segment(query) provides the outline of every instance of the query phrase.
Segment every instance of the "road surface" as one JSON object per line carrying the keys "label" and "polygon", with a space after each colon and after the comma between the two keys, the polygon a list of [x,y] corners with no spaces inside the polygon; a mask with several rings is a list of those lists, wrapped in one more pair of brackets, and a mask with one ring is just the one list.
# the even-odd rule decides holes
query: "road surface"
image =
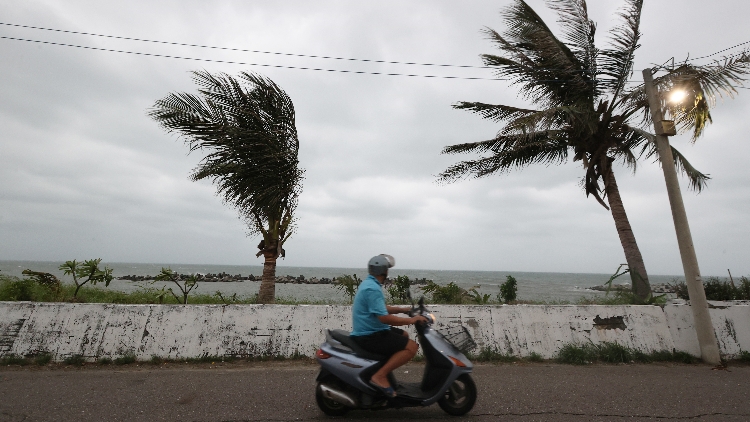
{"label": "road surface", "polygon": [[[281,421],[330,420],[316,408],[313,394],[318,366],[308,362],[219,363],[202,365],[182,364],[64,367],[0,367],[0,421]],[[669,364],[572,366],[546,363],[527,364],[477,365],[474,374],[479,393],[477,404],[467,416],[458,418],[449,417],[436,407],[378,411],[351,411],[343,420],[365,420],[372,419],[396,421],[444,419],[481,421],[750,421],[750,366],[732,366],[727,370],[713,370],[710,366]],[[406,380],[417,380],[424,366],[413,364],[398,370],[397,377]]]}

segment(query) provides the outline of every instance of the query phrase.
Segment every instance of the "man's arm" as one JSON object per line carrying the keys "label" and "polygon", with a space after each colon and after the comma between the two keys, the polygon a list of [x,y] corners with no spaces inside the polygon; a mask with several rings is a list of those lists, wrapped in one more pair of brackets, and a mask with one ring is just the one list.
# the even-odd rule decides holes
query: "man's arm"
{"label": "man's arm", "polygon": [[396,326],[411,325],[421,321],[426,323],[427,319],[423,316],[407,317],[400,317],[390,314],[386,315],[382,315],[377,317],[381,322],[392,326]]}
{"label": "man's arm", "polygon": [[407,314],[411,309],[411,307],[397,306],[392,306],[386,305],[386,308],[389,314]]}

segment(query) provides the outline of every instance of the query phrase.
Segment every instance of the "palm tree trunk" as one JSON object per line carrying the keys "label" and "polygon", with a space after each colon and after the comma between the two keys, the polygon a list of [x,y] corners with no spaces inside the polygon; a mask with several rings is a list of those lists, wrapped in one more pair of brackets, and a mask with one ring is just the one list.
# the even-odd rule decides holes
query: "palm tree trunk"
{"label": "palm tree trunk", "polygon": [[614,174],[610,166],[608,176],[609,180],[605,188],[608,201],[630,272],[632,287],[632,291],[638,304],[642,304],[646,302],[651,295],[651,289],[644,263],[621,199]]}
{"label": "palm tree trunk", "polygon": [[274,303],[275,299],[275,279],[277,254],[273,252],[264,252],[264,264],[262,276],[262,280],[258,295],[258,303],[263,303],[265,304]]}

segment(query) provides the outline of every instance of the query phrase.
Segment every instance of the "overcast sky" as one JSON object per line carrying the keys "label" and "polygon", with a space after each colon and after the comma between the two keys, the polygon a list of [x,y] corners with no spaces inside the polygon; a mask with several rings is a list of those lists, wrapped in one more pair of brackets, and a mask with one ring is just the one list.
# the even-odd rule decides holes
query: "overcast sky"
{"label": "overcast sky", "polygon": [[[202,69],[232,74],[255,70],[280,84],[295,102],[300,143],[300,162],[307,172],[298,210],[298,232],[286,243],[287,258],[278,265],[360,267],[375,253],[394,254],[399,268],[610,273],[625,260],[610,213],[584,194],[578,182],[583,173],[578,162],[549,167],[535,166],[514,173],[442,186],[434,176],[462,157],[439,155],[443,146],[491,138],[500,127],[450,105],[461,100],[526,105],[506,82],[349,74],[160,58],[0,39],[0,260],[62,260],[101,257],[106,262],[135,262],[261,265],[255,255],[258,238],[249,238],[235,211],[222,204],[210,182],[189,182],[188,175],[202,157],[197,153],[188,155],[182,140],[161,130],[146,114],[155,101],[173,91],[196,91],[189,71]],[[511,1],[182,1],[0,1],[0,20],[4,23],[185,43],[299,54],[395,61],[481,66],[479,54],[496,51],[480,32],[484,26],[503,30],[499,11]],[[682,189],[703,275],[750,275],[750,176],[746,163],[750,154],[750,90],[741,89],[738,98],[718,100],[713,123],[695,146],[685,134],[671,139],[696,167],[712,176],[708,190],[698,195]],[[646,0],[642,23],[643,36],[633,79],[641,79],[640,70],[651,64],[706,55],[750,40],[750,1]],[[371,63],[201,49],[62,33],[0,25],[0,36],[147,53],[261,64],[361,71],[492,78],[490,70]],[[623,200],[650,274],[682,274],[682,270],[664,182],[659,165],[643,160],[634,176],[622,167],[616,169]],[[597,43],[603,47],[622,1],[590,1],[591,15],[598,23]],[[540,0],[529,1],[551,24],[555,19]]]}

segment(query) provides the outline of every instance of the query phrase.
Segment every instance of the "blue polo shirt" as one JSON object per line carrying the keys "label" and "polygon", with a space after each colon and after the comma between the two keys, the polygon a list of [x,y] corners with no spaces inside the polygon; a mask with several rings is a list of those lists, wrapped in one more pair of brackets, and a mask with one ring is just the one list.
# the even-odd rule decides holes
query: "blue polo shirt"
{"label": "blue polo shirt", "polygon": [[366,336],[381,331],[388,330],[392,327],[378,320],[378,316],[388,315],[384,295],[381,286],[374,276],[369,275],[359,286],[353,302],[352,311],[353,329],[351,333],[352,336]]}

